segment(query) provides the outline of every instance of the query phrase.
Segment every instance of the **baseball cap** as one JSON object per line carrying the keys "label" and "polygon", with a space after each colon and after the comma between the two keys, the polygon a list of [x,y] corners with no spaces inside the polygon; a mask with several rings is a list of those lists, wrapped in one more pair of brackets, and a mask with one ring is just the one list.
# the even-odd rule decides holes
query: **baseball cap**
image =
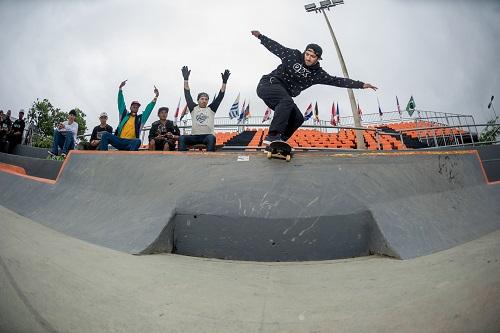
{"label": "baseball cap", "polygon": [[142,105],[137,101],[132,101],[130,105],[133,106],[131,105],[137,104],[138,106]]}
{"label": "baseball cap", "polygon": [[314,52],[318,57],[319,60],[323,59],[322,58],[322,49],[319,45],[312,43],[307,45],[306,50],[310,49],[314,51]]}
{"label": "baseball cap", "polygon": [[107,119],[108,115],[106,112],[102,112],[99,117],[99,118],[106,117]]}

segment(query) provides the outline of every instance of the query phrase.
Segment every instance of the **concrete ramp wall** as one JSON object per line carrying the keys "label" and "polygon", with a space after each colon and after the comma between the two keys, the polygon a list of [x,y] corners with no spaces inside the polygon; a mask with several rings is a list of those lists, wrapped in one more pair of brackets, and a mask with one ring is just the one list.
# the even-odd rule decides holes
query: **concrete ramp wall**
{"label": "concrete ramp wall", "polygon": [[0,184],[16,191],[0,193],[0,204],[40,223],[77,238],[124,252],[138,254],[170,252],[207,257],[263,261],[323,260],[378,253],[404,259],[428,254],[460,244],[500,228],[500,186],[487,183],[476,152],[456,152],[384,154],[297,154],[290,163],[279,160],[269,160],[261,153],[215,153],[211,154],[187,153],[71,153],[56,184],[48,184],[0,172]]}

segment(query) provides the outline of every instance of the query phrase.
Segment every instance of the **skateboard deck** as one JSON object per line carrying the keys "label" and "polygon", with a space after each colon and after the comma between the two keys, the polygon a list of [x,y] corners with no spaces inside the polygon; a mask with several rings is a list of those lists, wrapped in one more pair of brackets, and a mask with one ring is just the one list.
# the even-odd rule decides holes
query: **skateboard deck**
{"label": "skateboard deck", "polygon": [[274,141],[268,146],[267,146],[266,150],[267,158],[270,159],[274,157],[276,158],[285,159],[288,163],[291,159],[293,154],[292,153],[292,147],[287,143],[283,141]]}

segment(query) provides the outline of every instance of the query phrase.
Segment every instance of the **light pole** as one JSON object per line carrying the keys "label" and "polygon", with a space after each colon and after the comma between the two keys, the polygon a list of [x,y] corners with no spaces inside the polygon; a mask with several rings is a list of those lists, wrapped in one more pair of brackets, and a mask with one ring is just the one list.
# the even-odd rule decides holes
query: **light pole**
{"label": "light pole", "polygon": [[[340,63],[343,74],[345,78],[349,78],[348,71],[337,40],[330,22],[326,14],[325,10],[330,10],[330,8],[344,3],[344,0],[326,0],[324,1],[320,1],[318,8],[314,2],[305,6],[305,10],[308,12],[322,13],[326,21],[328,27],[335,46]],[[347,89],[352,111],[354,123],[355,127],[361,127],[361,120],[359,114],[357,110],[357,104],[352,89]],[[363,135],[361,130],[355,130],[357,141],[357,149],[365,149],[366,147],[364,141]]]}

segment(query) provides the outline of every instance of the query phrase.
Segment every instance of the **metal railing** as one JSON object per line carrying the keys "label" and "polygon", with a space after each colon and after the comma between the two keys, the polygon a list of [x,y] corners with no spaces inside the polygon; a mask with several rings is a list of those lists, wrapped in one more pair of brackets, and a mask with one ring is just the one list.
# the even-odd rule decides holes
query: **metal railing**
{"label": "metal railing", "polygon": [[[341,130],[360,130],[373,132],[379,150],[382,146],[381,135],[387,135],[395,137],[405,146],[404,136],[409,132],[417,132],[417,139],[425,145],[433,148],[445,146],[474,145],[478,144],[479,133],[478,128],[491,126],[495,126],[498,134],[499,124],[475,124],[473,116],[422,110],[416,110],[412,117],[405,117],[397,111],[386,112],[381,116],[377,113],[363,115],[363,123],[369,126],[359,127],[352,126],[352,116],[341,117],[338,126],[332,126],[329,121],[309,119],[300,128],[313,129],[323,133],[337,133]],[[224,117],[216,117],[214,127],[217,132],[224,131],[241,133],[245,130],[259,128],[267,128],[270,124],[270,120],[264,122],[262,116],[254,116],[241,122],[234,118]],[[189,115],[185,119],[176,122],[182,134],[190,134],[192,121]],[[395,123],[414,123],[414,127],[401,129],[391,128],[391,132],[376,128]],[[146,126],[142,129],[141,140],[143,145],[151,126]],[[445,129],[459,129],[462,131],[454,131],[445,135]],[[90,133],[78,136],[79,140],[89,137]],[[421,127],[422,122],[432,124],[429,126]],[[246,146],[240,148],[259,148]],[[498,140],[488,141],[495,144]],[[237,149],[234,145],[232,147],[226,149]],[[317,149],[312,147],[309,149]]]}
{"label": "metal railing", "polygon": [[[416,132],[419,142],[425,142],[428,148],[450,147],[489,144],[498,143],[500,140],[479,141],[479,136],[478,127],[484,127],[486,128],[492,125],[496,127],[496,132],[500,127],[500,123],[493,124],[480,124],[466,125],[444,126],[414,127],[416,128],[401,129],[398,131],[404,134],[410,132]],[[445,133],[444,129],[452,129],[451,133]],[[468,130],[458,130],[466,128]],[[475,129],[475,134],[473,131]]]}

